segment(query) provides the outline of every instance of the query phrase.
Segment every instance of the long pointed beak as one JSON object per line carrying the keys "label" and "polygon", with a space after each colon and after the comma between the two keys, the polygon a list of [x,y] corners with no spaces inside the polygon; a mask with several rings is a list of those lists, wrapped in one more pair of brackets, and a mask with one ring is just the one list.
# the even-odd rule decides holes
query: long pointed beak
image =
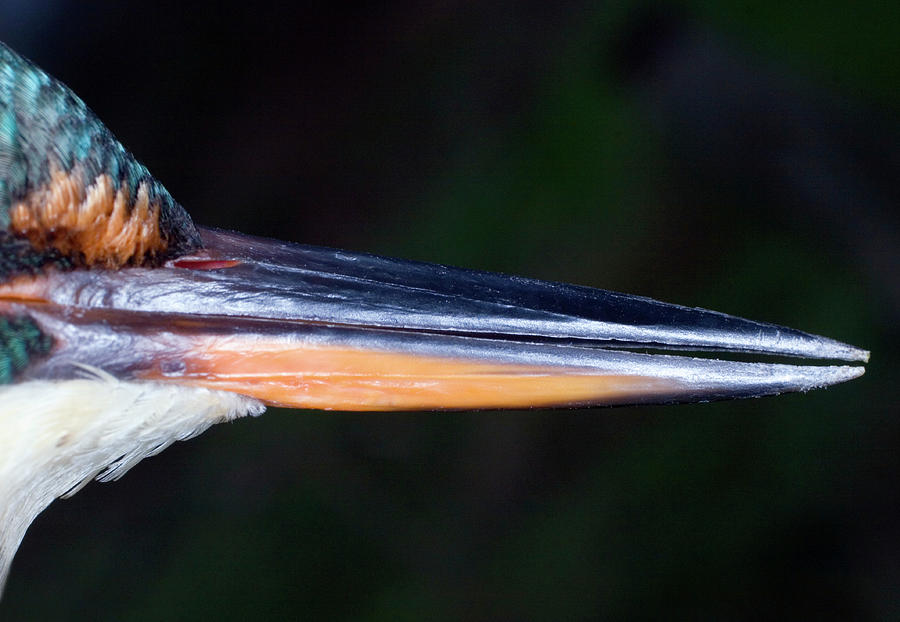
{"label": "long pointed beak", "polygon": [[[869,352],[845,344],[783,327],[607,291],[278,242],[212,230],[202,230],[205,251],[158,268],[58,273],[5,286],[0,302],[31,316],[58,341],[52,356],[28,373],[42,377],[72,376],[77,364],[91,364],[119,377],[181,383],[238,392],[274,405],[348,410],[479,409],[684,402],[756,396],[813,389],[852,379],[864,373],[863,366],[827,365],[821,361],[865,362]],[[709,358],[709,353],[812,358],[820,363],[795,365]]]}

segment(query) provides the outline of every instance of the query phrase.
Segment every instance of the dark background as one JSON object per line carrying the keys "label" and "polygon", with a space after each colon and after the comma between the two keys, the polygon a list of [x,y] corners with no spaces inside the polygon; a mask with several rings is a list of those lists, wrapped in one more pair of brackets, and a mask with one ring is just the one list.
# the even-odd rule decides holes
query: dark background
{"label": "dark background", "polygon": [[264,417],[221,426],[142,463],[117,484],[94,484],[43,512],[25,537],[0,608],[0,619],[349,619],[353,620],[703,618],[751,619],[777,613],[789,617],[888,619],[900,618],[900,425],[896,403],[900,298],[900,139],[900,5],[872,0],[852,3],[761,1],[659,3],[436,0],[418,3],[183,4],[22,0],[0,4],[0,38],[73,88],[201,223],[269,236],[623,290],[808,330],[872,349],[873,358],[863,379],[806,395],[692,406],[550,412],[354,414],[270,410]]}

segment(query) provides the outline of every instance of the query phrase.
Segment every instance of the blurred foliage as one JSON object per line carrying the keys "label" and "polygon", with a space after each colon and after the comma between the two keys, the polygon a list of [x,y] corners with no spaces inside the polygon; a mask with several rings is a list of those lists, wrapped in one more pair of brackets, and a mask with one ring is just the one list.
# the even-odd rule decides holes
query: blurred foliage
{"label": "blurred foliage", "polygon": [[[900,528],[896,488],[898,425],[896,418],[898,287],[895,202],[879,208],[867,194],[897,198],[896,185],[855,184],[878,161],[896,174],[900,69],[900,9],[881,3],[692,2],[647,4],[620,0],[606,3],[458,2],[372,6],[149,8],[134,1],[100,9],[67,2],[47,3],[46,20],[9,17],[0,36],[75,88],[202,222],[267,235],[618,289],[788,325],[872,348],[873,360],[862,380],[806,395],[681,407],[537,413],[367,414],[270,412],[260,419],[221,426],[142,464],[118,484],[94,485],[43,513],[25,539],[0,609],[0,619],[279,619],[297,617],[370,620],[814,617],[834,619],[896,618]],[[780,167],[785,126],[812,150],[812,162],[838,160],[848,179],[817,175],[808,199],[796,165]],[[851,141],[828,134],[851,118]],[[861,153],[839,159],[851,142]]]}

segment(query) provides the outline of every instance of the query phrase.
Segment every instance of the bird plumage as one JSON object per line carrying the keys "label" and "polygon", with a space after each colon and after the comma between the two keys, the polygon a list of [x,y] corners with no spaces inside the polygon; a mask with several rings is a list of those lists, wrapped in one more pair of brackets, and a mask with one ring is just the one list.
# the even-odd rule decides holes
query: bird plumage
{"label": "bird plumage", "polygon": [[160,452],[175,441],[188,439],[201,433],[211,425],[249,414],[258,415],[265,409],[259,402],[234,393],[151,383],[123,382],[99,370],[82,368],[83,378],[61,381],[34,381],[0,388],[0,492],[0,587],[5,581],[11,561],[31,521],[56,498],[72,494],[95,477],[103,482],[118,479],[142,459]]}
{"label": "bird plumage", "polygon": [[[0,229],[29,238],[34,248],[50,262],[59,262],[51,251],[56,250],[74,263],[121,265],[158,261],[200,248],[199,237],[188,215],[161,184],[134,158],[72,91],[0,42]],[[122,231],[122,225],[141,201],[145,202],[149,216],[144,219],[158,223],[158,241],[157,245],[112,255],[92,246],[109,247]],[[116,198],[121,204],[120,209],[128,214],[120,223],[108,218],[116,207]]]}
{"label": "bird plumage", "polygon": [[17,317],[8,317],[0,316],[0,385],[11,383],[17,374],[26,368],[35,358],[46,355],[52,347],[52,341],[50,337],[42,332],[40,328],[32,319],[23,316]]}

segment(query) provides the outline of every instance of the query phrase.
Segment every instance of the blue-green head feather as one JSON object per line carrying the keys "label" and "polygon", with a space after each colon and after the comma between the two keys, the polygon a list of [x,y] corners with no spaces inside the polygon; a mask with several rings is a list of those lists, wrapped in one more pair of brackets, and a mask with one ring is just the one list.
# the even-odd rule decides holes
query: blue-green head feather
{"label": "blue-green head feather", "polygon": [[[47,223],[40,218],[41,201],[45,201],[55,173],[87,194],[102,179],[113,197],[120,192],[127,209],[132,210],[142,192],[145,204],[150,206],[151,217],[158,220],[160,244],[149,252],[118,263],[150,263],[190,251],[200,245],[198,234],[186,212],[167,191],[115,138],[80,99],[68,88],[0,42],[0,245],[11,235],[30,239],[37,253],[60,253],[64,259],[74,264],[84,263],[85,256],[77,241],[60,242],[61,226],[58,222]],[[14,209],[19,204],[29,206],[30,228],[24,231],[15,227]]]}

